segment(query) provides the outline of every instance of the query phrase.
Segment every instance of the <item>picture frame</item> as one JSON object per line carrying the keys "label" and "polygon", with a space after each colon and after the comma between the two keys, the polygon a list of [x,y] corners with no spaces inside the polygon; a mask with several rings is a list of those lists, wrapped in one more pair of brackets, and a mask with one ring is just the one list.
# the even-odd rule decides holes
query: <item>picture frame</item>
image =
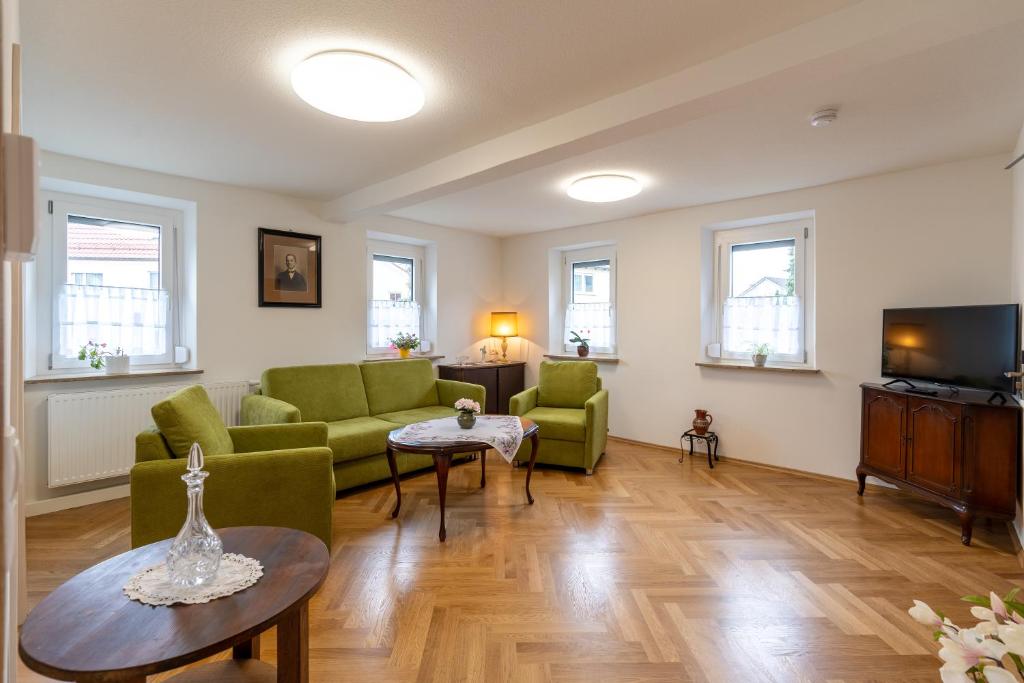
{"label": "picture frame", "polygon": [[322,285],[321,281],[322,265],[321,236],[279,229],[258,227],[258,306],[263,307],[291,307],[320,308],[322,304]]}

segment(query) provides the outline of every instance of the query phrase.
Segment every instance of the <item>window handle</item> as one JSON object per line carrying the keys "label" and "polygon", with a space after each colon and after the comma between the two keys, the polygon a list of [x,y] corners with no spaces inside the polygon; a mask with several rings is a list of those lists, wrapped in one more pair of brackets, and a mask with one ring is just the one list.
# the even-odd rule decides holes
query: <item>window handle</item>
{"label": "window handle", "polygon": [[1020,378],[1024,377],[1024,372],[1020,371],[1008,371],[1003,373],[1005,378]]}

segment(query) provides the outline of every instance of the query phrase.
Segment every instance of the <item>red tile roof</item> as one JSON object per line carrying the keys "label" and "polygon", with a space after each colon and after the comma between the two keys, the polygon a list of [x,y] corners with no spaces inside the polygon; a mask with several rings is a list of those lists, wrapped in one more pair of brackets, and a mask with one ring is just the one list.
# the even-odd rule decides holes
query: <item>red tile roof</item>
{"label": "red tile roof", "polygon": [[157,229],[130,228],[111,225],[106,226],[86,225],[68,222],[68,258],[79,259],[157,260],[159,256],[159,239]]}

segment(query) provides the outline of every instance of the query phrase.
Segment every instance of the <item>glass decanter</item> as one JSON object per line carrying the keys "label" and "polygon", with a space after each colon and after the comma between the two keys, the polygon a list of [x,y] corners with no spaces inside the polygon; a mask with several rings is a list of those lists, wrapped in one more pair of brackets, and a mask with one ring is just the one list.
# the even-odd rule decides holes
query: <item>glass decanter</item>
{"label": "glass decanter", "polygon": [[198,443],[194,443],[188,456],[187,471],[181,478],[187,484],[188,508],[185,523],[174,540],[167,555],[166,562],[170,581],[177,587],[198,587],[212,579],[217,572],[223,551],[222,541],[205,519],[202,503],[204,479],[210,474],[202,469],[204,463],[202,450]]}

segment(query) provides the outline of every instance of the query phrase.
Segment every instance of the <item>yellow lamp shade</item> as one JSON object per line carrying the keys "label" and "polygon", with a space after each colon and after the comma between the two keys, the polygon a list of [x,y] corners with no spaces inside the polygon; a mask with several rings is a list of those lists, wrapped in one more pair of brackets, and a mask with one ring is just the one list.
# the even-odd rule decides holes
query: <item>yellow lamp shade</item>
{"label": "yellow lamp shade", "polygon": [[518,331],[517,312],[504,311],[506,312],[491,312],[491,336],[498,337],[514,337],[519,335]]}

